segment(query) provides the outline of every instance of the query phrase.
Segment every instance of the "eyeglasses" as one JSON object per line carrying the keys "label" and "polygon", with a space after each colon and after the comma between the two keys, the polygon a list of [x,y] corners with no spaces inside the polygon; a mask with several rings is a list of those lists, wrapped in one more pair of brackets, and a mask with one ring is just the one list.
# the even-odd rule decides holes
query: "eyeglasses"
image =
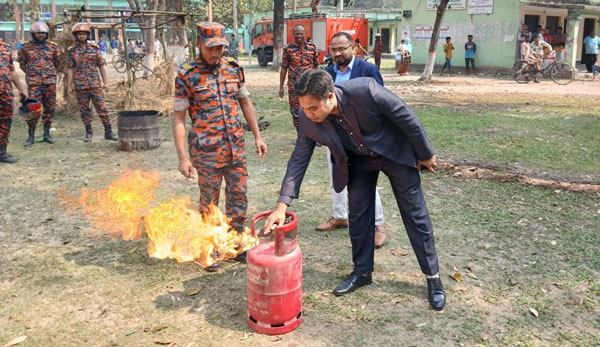
{"label": "eyeglasses", "polygon": [[349,45],[345,47],[334,48],[330,48],[331,53],[334,54],[337,52],[341,52],[353,46],[351,43],[350,45]]}

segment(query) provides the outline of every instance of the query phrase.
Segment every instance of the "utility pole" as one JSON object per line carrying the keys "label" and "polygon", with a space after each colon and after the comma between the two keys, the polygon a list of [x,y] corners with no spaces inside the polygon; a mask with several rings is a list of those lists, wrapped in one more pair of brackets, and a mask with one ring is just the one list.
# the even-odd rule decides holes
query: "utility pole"
{"label": "utility pole", "polygon": [[292,13],[295,14],[297,10],[297,0],[293,0]]}
{"label": "utility pole", "polygon": [[337,10],[336,8],[337,16],[339,17],[344,8],[344,0],[338,0],[337,3]]}
{"label": "utility pole", "polygon": [[211,22],[212,22],[212,0],[208,0],[208,4],[207,8],[208,12],[208,21]]}

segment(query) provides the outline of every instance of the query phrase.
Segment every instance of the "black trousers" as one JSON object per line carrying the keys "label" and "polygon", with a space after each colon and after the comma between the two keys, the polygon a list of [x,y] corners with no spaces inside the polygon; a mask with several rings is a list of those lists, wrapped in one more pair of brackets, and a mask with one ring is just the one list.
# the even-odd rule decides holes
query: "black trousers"
{"label": "black trousers", "polygon": [[587,54],[587,58],[585,62],[586,68],[588,73],[594,72],[593,71],[593,67],[595,64],[597,60],[597,54]]}
{"label": "black trousers", "polygon": [[465,63],[466,71],[469,72],[469,63],[471,66],[473,72],[475,69],[475,65],[474,58],[465,58]]}
{"label": "black trousers", "polygon": [[373,272],[374,267],[375,193],[379,172],[383,172],[389,178],[398,207],[412,247],[415,253],[421,269],[427,275],[436,275],[439,271],[438,261],[431,222],[422,191],[418,169],[401,165],[382,156],[375,158],[363,156],[349,155],[349,182],[347,186],[349,201],[349,231],[351,239],[354,268],[353,273],[361,275]]}

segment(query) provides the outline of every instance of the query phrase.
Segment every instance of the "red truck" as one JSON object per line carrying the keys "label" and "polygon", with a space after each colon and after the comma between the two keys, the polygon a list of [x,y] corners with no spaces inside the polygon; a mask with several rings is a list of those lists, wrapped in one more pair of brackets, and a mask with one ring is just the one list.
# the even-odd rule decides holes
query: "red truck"
{"label": "red truck", "polygon": [[[284,20],[284,47],[288,44],[293,42],[293,27],[299,24],[304,26],[306,33],[306,41],[310,38],[316,46],[319,53],[319,61],[323,64],[324,57],[329,51],[331,37],[337,33],[342,32],[346,32],[352,35],[353,39],[359,39],[364,47],[368,41],[368,20],[364,18],[328,17],[322,13],[309,13],[307,14],[295,14]],[[265,19],[257,22],[252,31],[252,42],[253,48],[252,53],[257,55],[260,66],[265,67],[268,63],[273,61],[273,19]]]}

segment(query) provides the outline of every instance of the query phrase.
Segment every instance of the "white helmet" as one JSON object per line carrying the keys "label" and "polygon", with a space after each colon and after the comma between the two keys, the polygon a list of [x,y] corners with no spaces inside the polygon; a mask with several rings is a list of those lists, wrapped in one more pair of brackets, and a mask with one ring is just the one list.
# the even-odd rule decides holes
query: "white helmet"
{"label": "white helmet", "polygon": [[43,22],[35,22],[31,24],[30,31],[32,34],[37,33],[44,33],[48,34],[49,32],[49,28],[47,24]]}

